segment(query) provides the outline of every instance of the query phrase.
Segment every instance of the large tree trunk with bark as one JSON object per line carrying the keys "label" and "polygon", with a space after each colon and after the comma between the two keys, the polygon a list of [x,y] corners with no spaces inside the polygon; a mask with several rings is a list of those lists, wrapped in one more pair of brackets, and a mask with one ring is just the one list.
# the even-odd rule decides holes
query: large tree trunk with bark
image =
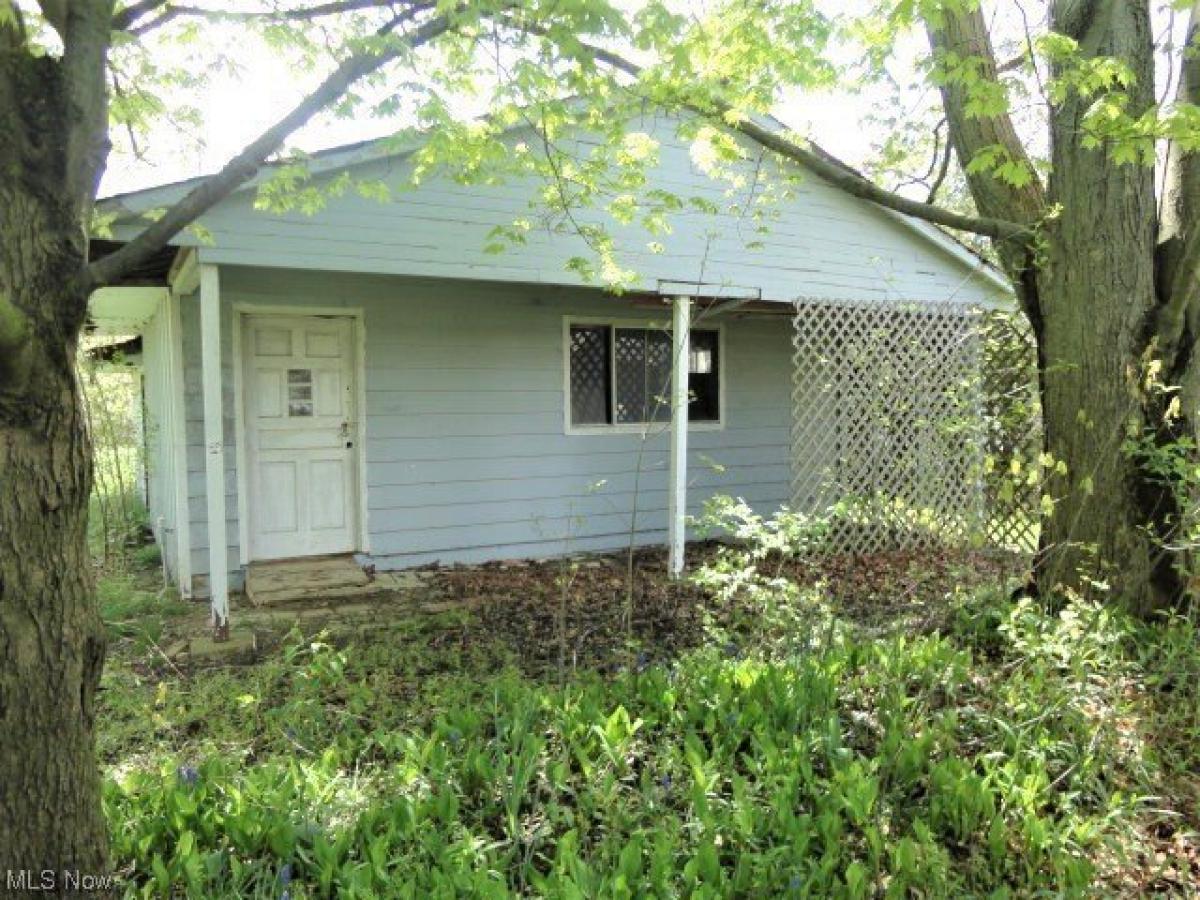
{"label": "large tree trunk with bark", "polygon": [[[87,508],[91,484],[91,453],[74,366],[75,348],[86,311],[86,219],[104,157],[103,58],[110,11],[103,2],[66,7],[58,23],[69,48],[61,60],[24,53],[17,30],[0,28],[0,498],[0,787],[0,877],[11,891],[19,872],[53,872],[57,891],[64,894],[64,871],[99,876],[107,871],[106,830],[100,803],[100,780],[94,753],[95,700],[104,656],[104,633],[95,602],[86,538]],[[92,79],[82,86],[74,78],[85,75]]]}
{"label": "large tree trunk with bark", "polygon": [[[1045,489],[1054,501],[1054,512],[1043,520],[1039,572],[1043,588],[1107,591],[1127,608],[1145,614],[1174,599],[1180,587],[1159,545],[1168,511],[1161,488],[1126,444],[1156,430],[1162,412],[1146,382],[1156,350],[1149,342],[1157,304],[1155,260],[1157,217],[1152,168],[1138,163],[1117,164],[1105,145],[1088,147],[1084,116],[1094,99],[1073,94],[1052,111],[1049,201],[1060,213],[1045,224],[1045,257],[1039,261],[1036,281],[1045,442],[1053,467]],[[1149,10],[1144,3],[1110,3],[1102,16],[1085,4],[1056,4],[1052,28],[1077,40],[1084,56],[1111,56],[1125,61],[1138,76],[1128,93],[1129,113],[1136,117],[1154,102],[1153,54]]]}
{"label": "large tree trunk with bark", "polygon": [[[1045,488],[1054,510],[1041,519],[1041,544],[1035,572],[1040,590],[1050,597],[1067,591],[1102,595],[1144,616],[1180,599],[1183,588],[1178,555],[1164,549],[1180,519],[1178,499],[1129,447],[1130,440],[1172,440],[1191,425],[1186,405],[1170,426],[1163,418],[1170,394],[1148,385],[1148,381],[1187,386],[1192,379],[1189,353],[1174,352],[1194,341],[1195,330],[1165,340],[1159,335],[1173,296],[1183,300],[1161,262],[1153,167],[1136,162],[1117,163],[1108,145],[1090,142],[1084,117],[1097,98],[1073,92],[1050,108],[1051,172],[1044,194],[1036,179],[1020,186],[968,166],[977,155],[1001,145],[1010,159],[1029,162],[1007,115],[972,114],[968,85],[948,77],[940,87],[953,141],[978,209],[988,216],[1028,223],[1037,236],[1020,248],[1015,241],[999,242],[996,247],[1034,329],[1038,347],[1045,445],[1050,465]],[[1134,83],[1123,90],[1127,113],[1135,119],[1154,103],[1154,60],[1148,3],[1123,0],[1060,0],[1051,5],[1051,30],[1076,39],[1081,59],[1114,57],[1134,72]],[[947,9],[927,26],[933,52],[976,59],[980,78],[995,82],[997,70],[983,9]],[[1171,257],[1179,259],[1193,212],[1183,214]],[[1185,161],[1175,167],[1182,171],[1195,164]]]}
{"label": "large tree trunk with bark", "polygon": [[1099,593],[1145,615],[1173,599],[1179,588],[1160,548],[1159,537],[1164,531],[1157,517],[1168,512],[1160,485],[1145,472],[1138,455],[1126,447],[1130,438],[1140,439],[1153,425],[1153,398],[1144,388],[1148,360],[1144,355],[1146,322],[1153,305],[1153,255],[1137,225],[1136,208],[1117,215],[1116,208],[1139,205],[1136,198],[1119,190],[1094,167],[1084,170],[1097,177],[1090,191],[1079,184],[1069,188],[1080,205],[1054,224],[1037,284],[1041,312],[1039,339],[1044,441],[1049,463],[1044,491],[1053,500],[1053,510],[1042,518],[1037,580],[1044,594],[1060,594],[1062,587],[1089,594]]}
{"label": "large tree trunk with bark", "polygon": [[[87,504],[91,481],[90,450],[70,353],[74,341],[60,341],[58,352],[35,359],[28,375],[38,389],[19,404],[0,398],[0,488],[5,500],[0,506],[0,736],[0,871],[28,869],[100,874],[106,872],[106,831],[100,807],[100,781],[94,753],[94,703],[104,655],[104,634],[95,603],[86,538]],[[38,303],[51,304],[64,288],[52,277],[34,280],[28,288],[39,291]],[[13,233],[0,228],[0,241],[7,243]]]}

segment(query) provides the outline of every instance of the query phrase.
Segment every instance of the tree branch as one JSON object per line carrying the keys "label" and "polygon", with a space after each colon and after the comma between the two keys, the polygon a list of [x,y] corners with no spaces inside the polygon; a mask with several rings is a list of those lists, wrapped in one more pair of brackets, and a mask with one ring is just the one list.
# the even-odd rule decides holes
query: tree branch
{"label": "tree branch", "polygon": [[69,5],[68,0],[39,0],[39,7],[45,19],[61,36],[65,36]]}
{"label": "tree branch", "polygon": [[[1001,218],[965,215],[931,204],[909,199],[880,187],[814,145],[806,147],[750,120],[743,120],[729,127],[756,140],[782,156],[798,161],[819,176],[847,193],[889,209],[951,229],[973,233],[1003,241],[1028,238],[1032,231],[1031,225]],[[719,103],[714,113],[719,116],[732,111],[732,107]]]}
{"label": "tree branch", "polygon": [[[898,192],[903,187],[919,184],[928,188],[930,180],[939,168],[943,152],[941,130],[946,123],[944,115],[933,128],[933,138],[934,144],[927,170],[923,175],[915,175],[896,183],[893,189]],[[948,140],[945,145],[949,146]]]}
{"label": "tree branch", "polygon": [[[167,0],[143,0],[128,7],[114,17],[114,29],[125,30],[137,35],[177,18],[188,17],[202,18],[217,21],[310,21],[319,18],[349,12],[371,9],[392,9],[402,4],[402,0],[336,0],[294,9],[250,11],[217,10],[188,5],[171,3]],[[148,13],[159,9],[162,13],[150,21],[137,26],[138,21]]]}
{"label": "tree branch", "polygon": [[[799,163],[845,192],[884,207],[931,223],[1004,241],[1019,239],[1022,243],[1031,233],[1031,225],[1002,218],[968,216],[931,204],[913,200],[880,187],[814,145],[807,146],[779,132],[748,119],[731,115],[735,112],[731,104],[709,97],[701,100],[681,96],[678,102],[683,107],[753,139],[776,153]],[[643,68],[615,52],[581,41],[577,46],[595,60],[635,78],[642,76]],[[549,37],[548,31],[530,23],[516,23],[502,17],[501,21],[513,28]]]}
{"label": "tree branch", "polygon": [[953,146],[948,140],[941,156],[941,164],[934,180],[930,186],[926,201],[929,205],[934,203],[941,188],[948,174],[951,158],[953,154]]}
{"label": "tree branch", "polygon": [[[288,137],[322,109],[338,100],[352,84],[405,53],[425,45],[450,30],[450,15],[440,15],[427,21],[403,38],[399,44],[383,51],[367,50],[349,57],[310,94],[232,159],[217,173],[204,181],[166,211],[164,215],[117,251],[92,263],[87,269],[88,289],[112,282],[166,245],[178,232],[255,175],[267,158],[279,148]],[[383,29],[379,36],[386,36],[401,22],[433,4],[412,7]]]}
{"label": "tree branch", "polygon": [[1166,281],[1166,302],[1160,309],[1157,326],[1159,344],[1163,358],[1167,363],[1173,365],[1179,345],[1188,324],[1189,314],[1200,296],[1200,279],[1197,274],[1200,269],[1200,228],[1192,226],[1188,229],[1174,260],[1173,271],[1163,271]]}
{"label": "tree branch", "polygon": [[167,4],[170,0],[137,0],[113,15],[112,22],[113,30],[125,30],[149,13]]}
{"label": "tree branch", "polygon": [[[943,79],[939,87],[949,125],[950,138],[978,209],[982,215],[1026,222],[1035,222],[1042,213],[1045,201],[1043,187],[1007,113],[989,116],[972,115],[969,111],[969,89],[962,84]],[[951,53],[976,60],[978,66],[977,75],[983,81],[998,82],[998,69],[982,9],[977,5],[965,4],[971,8],[962,10],[946,5],[936,26],[928,21],[926,30],[931,47],[938,58]],[[969,165],[979,152],[997,146],[1002,147],[1009,159],[1025,165],[1032,179],[1026,185],[1018,186],[997,178],[990,172],[970,172]]]}
{"label": "tree branch", "polygon": [[[1200,303],[1200,202],[1200,154],[1185,151],[1173,141],[1167,148],[1161,216],[1159,226],[1159,292],[1161,305],[1157,323],[1157,334],[1164,359],[1172,364],[1190,317]],[[1176,101],[1183,104],[1196,103],[1200,89],[1200,0],[1192,3],[1185,41],[1181,49]]]}
{"label": "tree branch", "polygon": [[1024,64],[1027,58],[1025,54],[1020,54],[1002,63],[998,64],[997,69],[997,73],[1005,73],[1019,70]]}
{"label": "tree branch", "polygon": [[[1007,112],[989,116],[974,115],[970,110],[970,90],[963,83],[943,78],[939,86],[952,144],[977,209],[982,216],[1034,224],[1042,216],[1045,206],[1045,190]],[[976,76],[985,82],[999,83],[998,66],[982,8],[976,4],[943,4],[938,20],[926,19],[926,33],[936,60],[944,60],[948,53],[973,60],[977,67]],[[1001,264],[1015,286],[1020,303],[1035,328],[1041,319],[1040,305],[1027,273],[1030,254],[1028,244],[999,243],[996,249]],[[987,171],[972,171],[970,165],[979,153],[1000,146],[1010,161],[1023,165],[1031,178],[1026,184],[1018,185],[1001,179]]]}
{"label": "tree branch", "polygon": [[107,128],[108,104],[105,75],[110,39],[112,0],[74,0],[67,4],[62,25],[63,53],[61,66],[64,80],[65,118],[67,122],[66,196],[76,199],[80,206],[78,211],[84,222],[88,218],[109,151]]}

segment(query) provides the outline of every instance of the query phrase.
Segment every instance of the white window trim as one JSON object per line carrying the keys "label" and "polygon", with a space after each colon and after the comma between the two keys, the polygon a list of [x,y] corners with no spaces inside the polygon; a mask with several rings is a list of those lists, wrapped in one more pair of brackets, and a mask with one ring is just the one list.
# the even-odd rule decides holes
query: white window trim
{"label": "white window trim", "polygon": [[[563,378],[563,418],[564,434],[570,436],[597,435],[620,435],[658,433],[667,433],[670,429],[670,421],[639,423],[618,423],[598,425],[576,425],[572,423],[571,405],[570,333],[573,326],[604,326],[613,329],[613,340],[617,328],[657,329],[669,334],[670,329],[668,321],[652,318],[618,318],[599,316],[568,315],[563,317],[562,334]],[[717,331],[718,417],[717,421],[689,422],[688,432],[712,432],[725,430],[726,424],[727,357],[724,322],[720,322],[692,324],[692,331]],[[609,348],[615,366],[615,354]],[[615,371],[609,375],[615,377]]]}

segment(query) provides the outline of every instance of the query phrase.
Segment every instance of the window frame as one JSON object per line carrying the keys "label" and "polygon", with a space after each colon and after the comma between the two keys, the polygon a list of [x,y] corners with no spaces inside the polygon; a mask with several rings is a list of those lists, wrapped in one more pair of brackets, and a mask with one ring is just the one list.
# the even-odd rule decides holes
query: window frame
{"label": "window frame", "polygon": [[[563,360],[563,419],[564,435],[645,434],[656,429],[666,433],[670,428],[670,420],[638,423],[572,424],[571,357],[571,330],[573,326],[600,326],[609,328],[610,380],[609,388],[611,408],[615,411],[615,398],[613,394],[616,377],[615,337],[617,328],[632,328],[670,332],[669,320],[650,318],[632,318],[574,315],[563,316],[561,345]],[[692,324],[691,331],[714,331],[717,335],[718,418],[714,421],[688,421],[688,432],[722,431],[726,424],[726,388],[727,358],[724,322],[707,323]]]}

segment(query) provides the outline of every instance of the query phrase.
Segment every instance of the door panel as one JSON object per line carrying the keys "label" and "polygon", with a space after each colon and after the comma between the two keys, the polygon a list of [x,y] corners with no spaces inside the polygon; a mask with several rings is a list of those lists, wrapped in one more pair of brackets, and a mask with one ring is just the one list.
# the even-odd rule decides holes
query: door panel
{"label": "door panel", "polygon": [[342,403],[344,387],[342,380],[341,373],[336,371],[316,371],[313,387],[314,415],[318,417],[325,416],[341,417]]}
{"label": "door panel", "polygon": [[260,418],[280,418],[283,414],[283,385],[282,372],[278,371],[258,369],[256,373],[255,383],[252,389],[256,392],[258,403],[257,413]]}
{"label": "door panel", "polygon": [[262,325],[257,329],[254,341],[255,353],[260,356],[289,356],[291,352],[291,331],[284,329],[271,327],[267,325]]}
{"label": "door panel", "polygon": [[259,524],[264,532],[276,534],[283,532],[294,534],[298,529],[296,496],[297,482],[296,473],[297,463],[282,461],[259,463],[258,471],[261,478],[261,495],[271,500],[259,506],[260,517]]}
{"label": "door panel", "polygon": [[336,333],[314,330],[308,330],[305,335],[306,356],[314,358],[331,358],[339,356],[340,350],[338,337]]}
{"label": "door panel", "polygon": [[344,552],[357,549],[357,449],[353,446],[356,424],[352,320],[348,318],[248,316],[244,324],[245,417],[250,558],[265,559]]}
{"label": "door panel", "polygon": [[312,528],[322,530],[343,528],[346,524],[345,471],[345,464],[338,458],[313,460],[310,466],[310,472],[313,479],[312,492],[313,499],[312,512]]}

